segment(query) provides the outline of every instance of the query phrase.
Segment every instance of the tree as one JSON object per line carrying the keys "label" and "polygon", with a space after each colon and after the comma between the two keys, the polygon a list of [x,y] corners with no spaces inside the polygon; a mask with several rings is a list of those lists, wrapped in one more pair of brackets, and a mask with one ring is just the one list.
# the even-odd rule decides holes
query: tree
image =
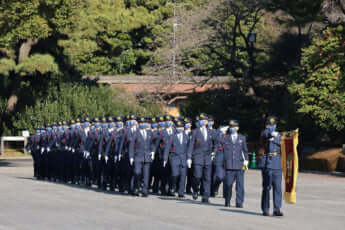
{"label": "tree", "polygon": [[[312,30],[313,23],[317,22],[321,22],[324,16],[322,11],[322,7],[324,0],[296,0],[292,1],[280,0],[268,0],[266,8],[274,12],[279,11],[284,12],[280,16],[275,19],[279,22],[289,28],[297,28],[298,39],[300,48],[300,50],[302,49],[306,34],[307,38]],[[298,54],[298,60],[300,60],[300,51]],[[302,31],[307,27],[308,27],[306,31]]]}
{"label": "tree", "polygon": [[298,112],[311,117],[318,126],[327,131],[335,130],[340,132],[345,130],[345,63],[344,57],[345,53],[345,39],[344,34],[345,32],[344,25],[339,25],[334,28],[329,28],[322,32],[321,36],[314,38],[312,44],[308,47],[303,49],[300,69],[291,72],[291,77],[293,81],[289,88],[290,92],[296,97],[296,104],[298,107]]}
{"label": "tree", "polygon": [[190,62],[198,62],[207,63],[198,70],[194,71],[202,75],[229,75],[245,81],[245,85],[251,94],[255,94],[256,82],[254,78],[254,67],[256,62],[255,55],[256,51],[249,41],[249,35],[251,32],[255,32],[258,25],[263,14],[263,5],[261,1],[253,0],[238,1],[234,0],[224,0],[226,1],[221,1],[212,16],[208,20],[209,26],[213,27],[215,31],[202,50],[198,50],[191,55]]}
{"label": "tree", "polygon": [[18,94],[21,89],[22,81],[37,73],[43,75],[49,73],[57,73],[59,69],[54,57],[47,53],[38,53],[32,54],[33,48],[40,42],[49,38],[58,33],[62,32],[63,28],[67,28],[80,7],[82,0],[51,0],[47,1],[39,0],[28,1],[12,0],[5,0],[0,2],[0,75],[7,77],[10,83],[7,88],[9,88],[7,104],[5,112],[9,113],[13,111],[18,101]]}
{"label": "tree", "polygon": [[107,75],[141,73],[141,66],[147,62],[155,49],[160,45],[161,41],[154,39],[165,30],[161,25],[172,13],[171,7],[167,5],[167,1],[158,1],[152,0],[148,1],[130,0],[109,0],[105,1],[97,0],[87,0],[87,7],[82,10],[80,14],[80,18],[73,23],[73,27],[66,33],[67,37],[59,41],[59,45],[63,48],[65,54],[71,64],[84,75]]}

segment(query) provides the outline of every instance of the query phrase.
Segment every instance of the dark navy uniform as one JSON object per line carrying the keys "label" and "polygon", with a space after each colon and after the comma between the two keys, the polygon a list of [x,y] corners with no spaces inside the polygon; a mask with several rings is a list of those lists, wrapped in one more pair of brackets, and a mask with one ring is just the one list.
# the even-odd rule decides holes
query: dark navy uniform
{"label": "dark navy uniform", "polygon": [[232,195],[232,187],[234,182],[236,181],[236,207],[240,208],[243,207],[244,197],[244,174],[243,165],[248,166],[248,150],[245,136],[237,133],[239,125],[236,120],[230,120],[230,134],[226,134],[222,139],[220,143],[223,154],[224,160],[224,165],[226,172],[225,184],[226,188],[225,201],[225,206],[230,206],[230,203]]}
{"label": "dark navy uniform", "polygon": [[193,161],[193,175],[194,179],[193,186],[193,199],[197,199],[200,187],[201,181],[202,179],[203,189],[203,197],[202,202],[209,203],[208,199],[210,195],[211,185],[212,160],[213,155],[212,148],[212,143],[213,139],[211,132],[204,126],[203,121],[207,120],[207,116],[202,113],[199,117],[200,122],[200,127],[193,130],[188,152],[188,159]]}
{"label": "dark navy uniform", "polygon": [[145,117],[139,122],[143,122],[140,125],[140,129],[134,132],[130,140],[129,150],[130,162],[132,166],[134,162],[134,187],[135,189],[134,194],[137,195],[143,178],[143,182],[142,191],[143,196],[148,196],[149,181],[150,175],[150,168],[152,161],[154,157],[155,148],[154,147],[153,136],[152,132],[149,128],[147,123],[149,122]]}
{"label": "dark navy uniform", "polygon": [[189,136],[184,132],[184,123],[177,121],[177,128],[176,133],[172,135],[168,138],[167,143],[164,150],[164,166],[166,167],[169,159],[171,170],[171,189],[170,194],[174,195],[175,191],[176,191],[178,179],[179,180],[178,189],[178,195],[183,198],[184,194],[185,188],[187,169],[187,153],[190,140]]}
{"label": "dark navy uniform", "polygon": [[281,186],[282,180],[281,153],[281,136],[276,130],[277,118],[271,116],[266,119],[266,129],[262,132],[261,139],[264,150],[264,155],[261,156],[259,162],[259,167],[262,171],[263,187],[262,193],[261,208],[265,216],[268,215],[270,206],[270,191],[273,187],[273,198],[274,210],[273,214],[277,216],[282,216],[280,209],[282,205],[282,190]]}

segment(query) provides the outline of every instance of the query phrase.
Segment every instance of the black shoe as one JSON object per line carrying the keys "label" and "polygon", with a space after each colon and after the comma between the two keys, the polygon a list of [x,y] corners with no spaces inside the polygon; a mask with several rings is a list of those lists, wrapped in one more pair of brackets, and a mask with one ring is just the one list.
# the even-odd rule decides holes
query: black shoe
{"label": "black shoe", "polygon": [[263,212],[263,216],[269,216],[269,213],[265,211]]}
{"label": "black shoe", "polygon": [[142,194],[142,197],[147,198],[148,196],[148,194]]}
{"label": "black shoe", "polygon": [[175,197],[175,192],[172,190],[168,192],[168,196]]}
{"label": "black shoe", "polygon": [[243,208],[243,204],[236,204],[236,208]]}
{"label": "black shoe", "polygon": [[273,216],[284,216],[284,214],[279,210],[280,211],[275,211],[273,212]]}
{"label": "black shoe", "polygon": [[183,195],[178,195],[179,198],[185,198],[185,196]]}
{"label": "black shoe", "polygon": [[209,199],[207,198],[202,198],[202,203],[209,203]]}
{"label": "black shoe", "polygon": [[225,205],[223,206],[227,207],[230,207],[231,206],[229,201],[225,201]]}
{"label": "black shoe", "polygon": [[137,191],[133,191],[132,194],[134,196],[139,196],[139,192]]}
{"label": "black shoe", "polygon": [[193,193],[193,200],[197,200],[198,198],[198,194],[197,193]]}

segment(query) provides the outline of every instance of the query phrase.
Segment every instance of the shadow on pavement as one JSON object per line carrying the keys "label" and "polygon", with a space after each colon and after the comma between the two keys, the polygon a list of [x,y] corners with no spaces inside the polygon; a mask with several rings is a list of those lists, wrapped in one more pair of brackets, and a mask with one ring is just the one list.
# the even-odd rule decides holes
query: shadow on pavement
{"label": "shadow on pavement", "polygon": [[122,193],[115,191],[110,191],[108,190],[106,191],[99,189],[94,185],[92,187],[88,187],[83,185],[76,184],[72,184],[63,182],[56,181],[37,179],[33,177],[14,177],[18,179],[29,180],[45,183],[49,183],[58,185],[62,185],[68,187],[74,188],[87,190],[96,192],[101,193],[112,195],[129,196],[133,196],[129,194],[127,194]]}
{"label": "shadow on pavement", "polygon": [[15,165],[13,165],[13,163],[6,160],[0,159],[0,167],[15,167]]}
{"label": "shadow on pavement", "polygon": [[32,165],[32,160],[31,158],[27,158],[19,159],[21,158],[15,159],[8,159],[4,158],[6,159],[0,159],[0,167],[31,167]]}
{"label": "shadow on pavement", "polygon": [[210,203],[202,203],[201,201],[188,199],[186,198],[169,197],[163,197],[159,196],[158,198],[162,200],[174,200],[179,202],[177,203],[182,203],[202,205],[214,206],[219,207],[223,206],[224,205],[214,203],[213,204],[211,200]]}
{"label": "shadow on pavement", "polygon": [[249,215],[262,216],[262,213],[248,211],[239,209],[233,210],[235,209],[227,209],[223,208],[219,210],[228,212],[237,213]]}

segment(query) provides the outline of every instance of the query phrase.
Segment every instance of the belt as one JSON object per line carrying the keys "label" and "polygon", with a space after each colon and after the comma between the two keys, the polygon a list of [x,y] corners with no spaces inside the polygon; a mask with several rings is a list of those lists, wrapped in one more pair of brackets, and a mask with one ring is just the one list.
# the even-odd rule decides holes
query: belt
{"label": "belt", "polygon": [[269,156],[271,156],[269,157],[280,155],[280,153],[278,152],[273,152],[265,154]]}

